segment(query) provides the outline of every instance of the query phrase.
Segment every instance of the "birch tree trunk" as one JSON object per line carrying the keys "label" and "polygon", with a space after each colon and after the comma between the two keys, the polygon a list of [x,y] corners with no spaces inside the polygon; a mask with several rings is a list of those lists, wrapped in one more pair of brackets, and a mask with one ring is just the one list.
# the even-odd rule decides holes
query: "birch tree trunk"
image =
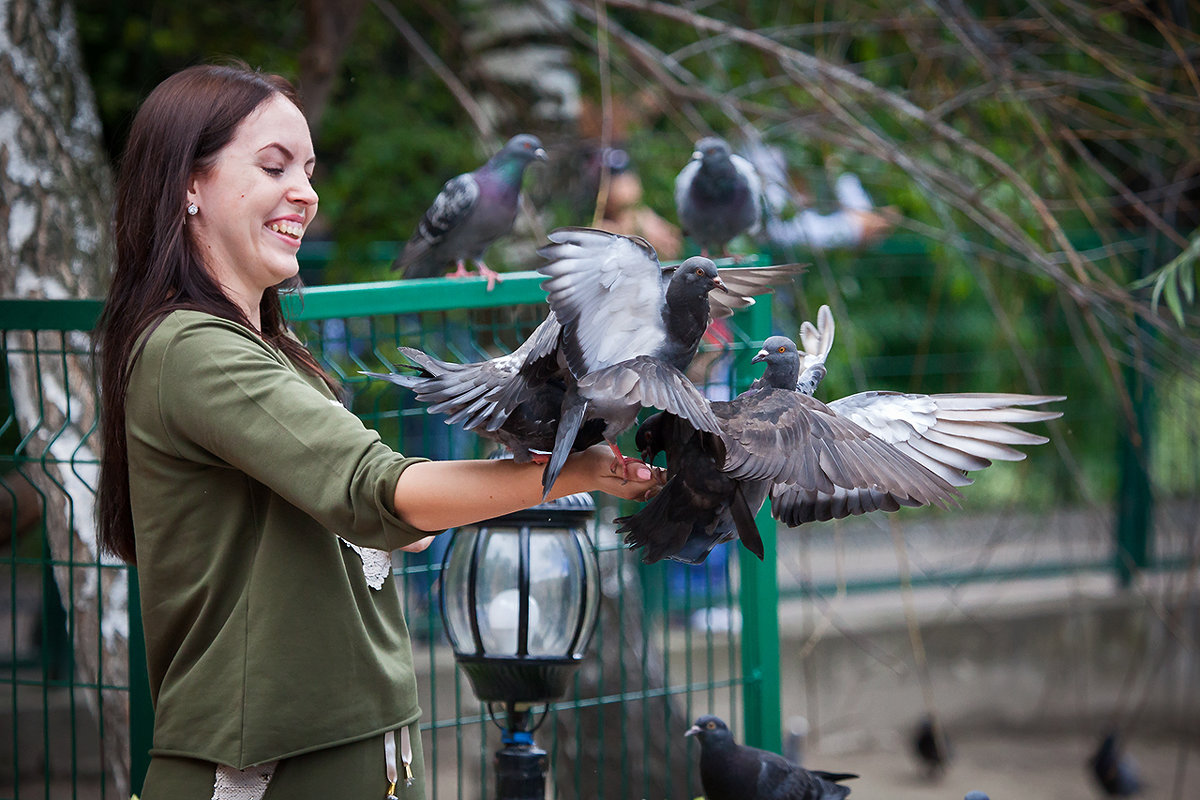
{"label": "birch tree trunk", "polygon": [[[7,297],[52,299],[99,296],[113,256],[110,229],[111,174],[101,143],[101,128],[91,87],[82,63],[72,7],[61,0],[0,0],[0,292]],[[5,344],[15,413],[24,439],[18,454],[28,478],[39,488],[56,583],[68,610],[78,682],[92,685],[128,686],[127,575],[113,561],[99,556],[93,507],[98,466],[95,383],[88,332],[34,332],[8,330]],[[87,691],[88,701],[102,721],[105,762],[120,795],[129,793],[129,697],[125,691]]]}

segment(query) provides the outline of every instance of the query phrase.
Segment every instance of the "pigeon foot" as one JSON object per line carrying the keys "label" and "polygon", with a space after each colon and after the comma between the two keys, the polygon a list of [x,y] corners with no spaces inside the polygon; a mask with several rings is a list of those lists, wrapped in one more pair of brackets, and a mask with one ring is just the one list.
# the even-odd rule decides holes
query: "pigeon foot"
{"label": "pigeon foot", "polygon": [[614,459],[609,469],[615,474],[619,468],[623,477],[623,481],[627,483],[630,479],[629,472],[629,465],[638,461],[638,459],[626,456],[620,451],[617,445],[613,443],[609,443],[609,447],[613,451]]}

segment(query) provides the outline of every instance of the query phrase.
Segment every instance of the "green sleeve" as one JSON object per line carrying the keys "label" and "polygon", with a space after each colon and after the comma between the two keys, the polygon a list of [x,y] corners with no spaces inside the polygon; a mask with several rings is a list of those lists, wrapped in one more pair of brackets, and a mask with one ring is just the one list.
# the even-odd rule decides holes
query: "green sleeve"
{"label": "green sleeve", "polygon": [[229,466],[258,481],[344,539],[357,545],[391,551],[430,534],[403,522],[394,512],[394,490],[401,471],[421,459],[405,458],[382,443],[378,433],[365,427],[353,413],[311,383],[283,356],[242,326],[214,317],[190,315],[169,337],[163,348],[158,385],[160,415],[167,437],[180,456],[205,463]]}

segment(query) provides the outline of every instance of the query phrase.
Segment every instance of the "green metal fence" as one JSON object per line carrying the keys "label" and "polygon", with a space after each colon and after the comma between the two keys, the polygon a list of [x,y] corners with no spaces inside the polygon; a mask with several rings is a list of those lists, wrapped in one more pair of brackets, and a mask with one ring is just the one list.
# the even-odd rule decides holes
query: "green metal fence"
{"label": "green metal fence", "polygon": [[[136,581],[127,567],[105,562],[76,542],[68,558],[50,551],[56,525],[89,533],[96,465],[96,436],[94,398],[88,336],[101,307],[97,301],[28,301],[0,300],[6,374],[23,382],[4,391],[0,486],[10,534],[0,556],[7,606],[2,617],[9,640],[0,651],[0,684],[12,706],[0,744],[12,756],[11,789],[0,788],[0,797],[115,797],[123,782],[104,753],[105,739],[129,741],[132,789],[144,774],[152,725],[138,624]],[[744,740],[779,749],[781,730],[774,564],[721,551],[700,571],[662,564],[647,568],[622,546],[609,523],[622,511],[608,497],[600,502],[594,538],[607,585],[624,588],[606,594],[592,652],[621,654],[582,669],[573,695],[550,707],[538,741],[549,751],[558,797],[696,796],[701,792],[694,770],[664,771],[658,760],[694,759],[682,734],[693,717],[712,711],[741,721]],[[545,308],[538,274],[510,274],[489,294],[482,282],[431,280],[314,288],[286,301],[297,330],[326,366],[344,381],[350,407],[401,451],[448,458],[482,456],[488,448],[479,439],[443,424],[395,387],[366,380],[358,371],[386,369],[399,362],[397,347],[416,346],[448,359],[475,360],[511,350],[539,323]],[[410,620],[421,683],[425,744],[432,797],[486,795],[499,734],[456,670],[435,609],[441,547],[420,554],[397,556],[395,572]],[[60,597],[53,572],[56,567],[72,575],[118,573],[123,586],[115,595],[110,577],[103,600],[128,596],[129,670],[71,662],[85,636],[103,656],[99,626],[82,617],[84,603]],[[750,381],[749,358],[770,330],[770,304],[760,304],[734,318],[732,343],[704,345],[714,365],[695,379],[733,392]],[[690,613],[709,608],[712,624],[687,623]],[[63,419],[52,423],[46,410],[59,405],[70,397]],[[32,385],[38,410],[20,408]],[[740,609],[742,624],[727,626],[728,609]],[[66,456],[50,443],[74,436]],[[114,700],[129,704],[127,720],[111,708]],[[128,738],[112,735],[118,725],[128,725]],[[102,714],[98,693],[108,693]],[[65,487],[64,474],[79,484]]]}

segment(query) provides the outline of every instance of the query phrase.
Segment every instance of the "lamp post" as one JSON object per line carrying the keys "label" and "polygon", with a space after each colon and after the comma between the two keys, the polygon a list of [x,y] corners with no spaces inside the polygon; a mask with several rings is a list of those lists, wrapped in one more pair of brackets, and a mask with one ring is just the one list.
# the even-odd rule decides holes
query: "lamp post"
{"label": "lamp post", "polygon": [[578,494],[457,529],[444,556],[441,589],[441,612],[459,667],[466,673],[478,698],[489,705],[503,704],[502,744],[495,758],[497,800],[543,800],[545,793],[546,753],[534,744],[532,707],[560,698],[583,657],[595,625],[598,606],[598,568],[586,530],[596,511],[590,495]]}

